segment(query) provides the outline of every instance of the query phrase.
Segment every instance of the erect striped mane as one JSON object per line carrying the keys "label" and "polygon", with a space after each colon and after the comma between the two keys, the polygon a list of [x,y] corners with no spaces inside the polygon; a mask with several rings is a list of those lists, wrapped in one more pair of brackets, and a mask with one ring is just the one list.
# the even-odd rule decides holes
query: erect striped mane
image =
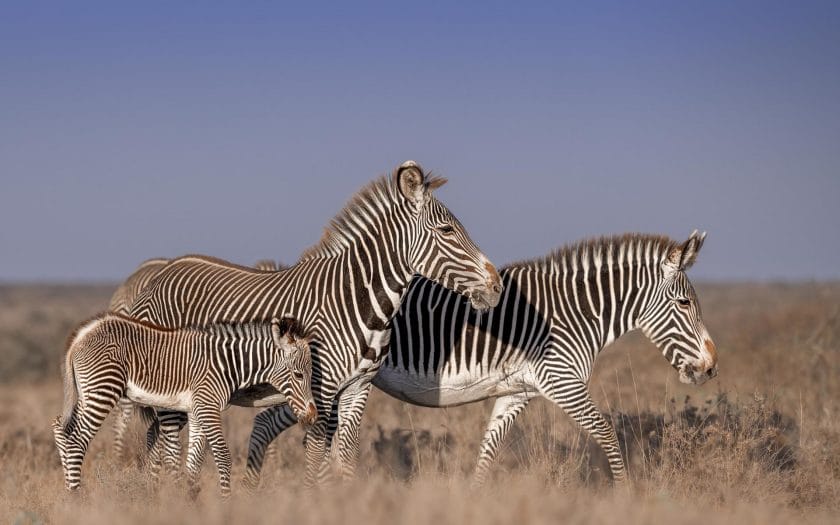
{"label": "erect striped mane", "polygon": [[332,256],[341,251],[349,244],[352,239],[353,224],[358,221],[369,222],[362,210],[371,210],[375,216],[381,215],[381,209],[395,200],[397,195],[397,189],[390,176],[380,176],[358,191],[325,227],[323,235],[317,244],[305,250],[299,258],[298,262],[319,257]]}
{"label": "erect striped mane", "polygon": [[[162,327],[144,320],[133,318],[121,313],[108,311],[100,313],[88,319],[76,327],[67,340],[66,349],[79,332],[93,321],[109,319],[117,319],[149,329],[157,332],[170,334],[185,331],[198,332],[208,335],[232,335],[244,337],[251,337],[255,335],[262,336],[268,332],[271,320],[223,321],[192,325],[176,328]],[[302,337],[303,333],[299,331],[299,325],[297,336]]]}
{"label": "erect striped mane", "polygon": [[559,247],[545,256],[508,264],[503,268],[528,268],[550,272],[562,272],[564,265],[569,268],[580,268],[588,265],[597,260],[601,260],[602,266],[606,266],[610,260],[613,265],[620,264],[631,265],[626,255],[629,251],[635,254],[644,254],[641,259],[662,261],[669,254],[672,249],[681,247],[680,243],[666,236],[653,234],[629,233],[620,235],[596,237],[579,241]]}

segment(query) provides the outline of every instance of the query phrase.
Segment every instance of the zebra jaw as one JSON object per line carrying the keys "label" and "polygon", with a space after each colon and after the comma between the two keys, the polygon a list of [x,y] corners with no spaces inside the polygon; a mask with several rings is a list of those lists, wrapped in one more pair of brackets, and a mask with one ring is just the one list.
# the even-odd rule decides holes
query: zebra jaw
{"label": "zebra jaw", "polygon": [[485,311],[496,306],[499,302],[500,294],[487,294],[477,291],[476,291],[469,294],[470,303],[472,308],[479,311]]}

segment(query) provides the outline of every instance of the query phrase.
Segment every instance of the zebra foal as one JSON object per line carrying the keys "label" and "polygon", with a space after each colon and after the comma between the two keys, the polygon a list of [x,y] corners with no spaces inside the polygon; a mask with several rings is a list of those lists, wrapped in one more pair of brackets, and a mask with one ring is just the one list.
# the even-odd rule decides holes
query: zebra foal
{"label": "zebra foal", "polygon": [[64,367],[64,411],[53,423],[54,436],[64,471],[67,490],[74,490],[80,486],[81,468],[88,445],[106,417],[122,396],[141,404],[183,411],[188,414],[190,429],[190,447],[187,465],[191,485],[195,488],[207,441],[217,464],[222,495],[230,493],[230,454],[222,432],[220,412],[226,408],[234,391],[267,382],[286,396],[294,412],[305,425],[311,425],[317,414],[311,390],[311,360],[308,342],[293,319],[273,319],[269,322],[223,323],[183,329],[165,329],[110,313],[95,318],[80,325],[69,340]]}

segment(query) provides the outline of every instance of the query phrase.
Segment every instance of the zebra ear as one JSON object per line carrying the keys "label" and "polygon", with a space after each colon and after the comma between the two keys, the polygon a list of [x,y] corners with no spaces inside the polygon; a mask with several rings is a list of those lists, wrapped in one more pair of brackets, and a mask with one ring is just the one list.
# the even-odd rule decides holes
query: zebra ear
{"label": "zebra ear", "polygon": [[700,233],[695,229],[687,240],[680,247],[672,249],[667,258],[664,264],[664,269],[666,276],[671,274],[676,271],[686,271],[693,265],[702,246],[706,236],[706,232]]}
{"label": "zebra ear", "polygon": [[287,349],[287,347],[295,342],[293,334],[296,327],[296,319],[287,317],[282,319],[273,318],[271,322],[271,327],[273,340],[278,349],[285,353]]}
{"label": "zebra ear", "polygon": [[694,263],[706,237],[706,232],[699,233],[697,230],[694,230],[682,247],[680,260],[678,264],[678,268],[683,271],[688,270]]}
{"label": "zebra ear", "polygon": [[395,173],[395,177],[400,191],[405,198],[417,204],[422,204],[426,190],[425,177],[422,169],[415,161],[406,161],[398,167]]}

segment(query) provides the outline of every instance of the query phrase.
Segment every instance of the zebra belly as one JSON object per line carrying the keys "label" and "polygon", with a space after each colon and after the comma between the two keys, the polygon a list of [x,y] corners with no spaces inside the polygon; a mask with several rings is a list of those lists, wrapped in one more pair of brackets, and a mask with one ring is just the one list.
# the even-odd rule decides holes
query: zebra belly
{"label": "zebra belly", "polygon": [[231,397],[230,404],[245,407],[268,407],[287,403],[288,401],[284,394],[275,389],[272,385],[265,383],[254,385],[247,388],[235,391]]}
{"label": "zebra belly", "polygon": [[134,383],[129,381],[126,388],[126,397],[138,404],[155,407],[181,411],[189,411],[192,406],[192,392],[188,391],[190,390],[165,394],[158,393],[147,390]]}
{"label": "zebra belly", "polygon": [[430,407],[442,407],[455,406],[530,390],[533,383],[531,375],[527,370],[505,371],[498,370],[488,373],[464,373],[441,376],[409,374],[405,370],[389,367],[385,364],[379,371],[373,381],[375,386],[391,396],[416,405]]}

